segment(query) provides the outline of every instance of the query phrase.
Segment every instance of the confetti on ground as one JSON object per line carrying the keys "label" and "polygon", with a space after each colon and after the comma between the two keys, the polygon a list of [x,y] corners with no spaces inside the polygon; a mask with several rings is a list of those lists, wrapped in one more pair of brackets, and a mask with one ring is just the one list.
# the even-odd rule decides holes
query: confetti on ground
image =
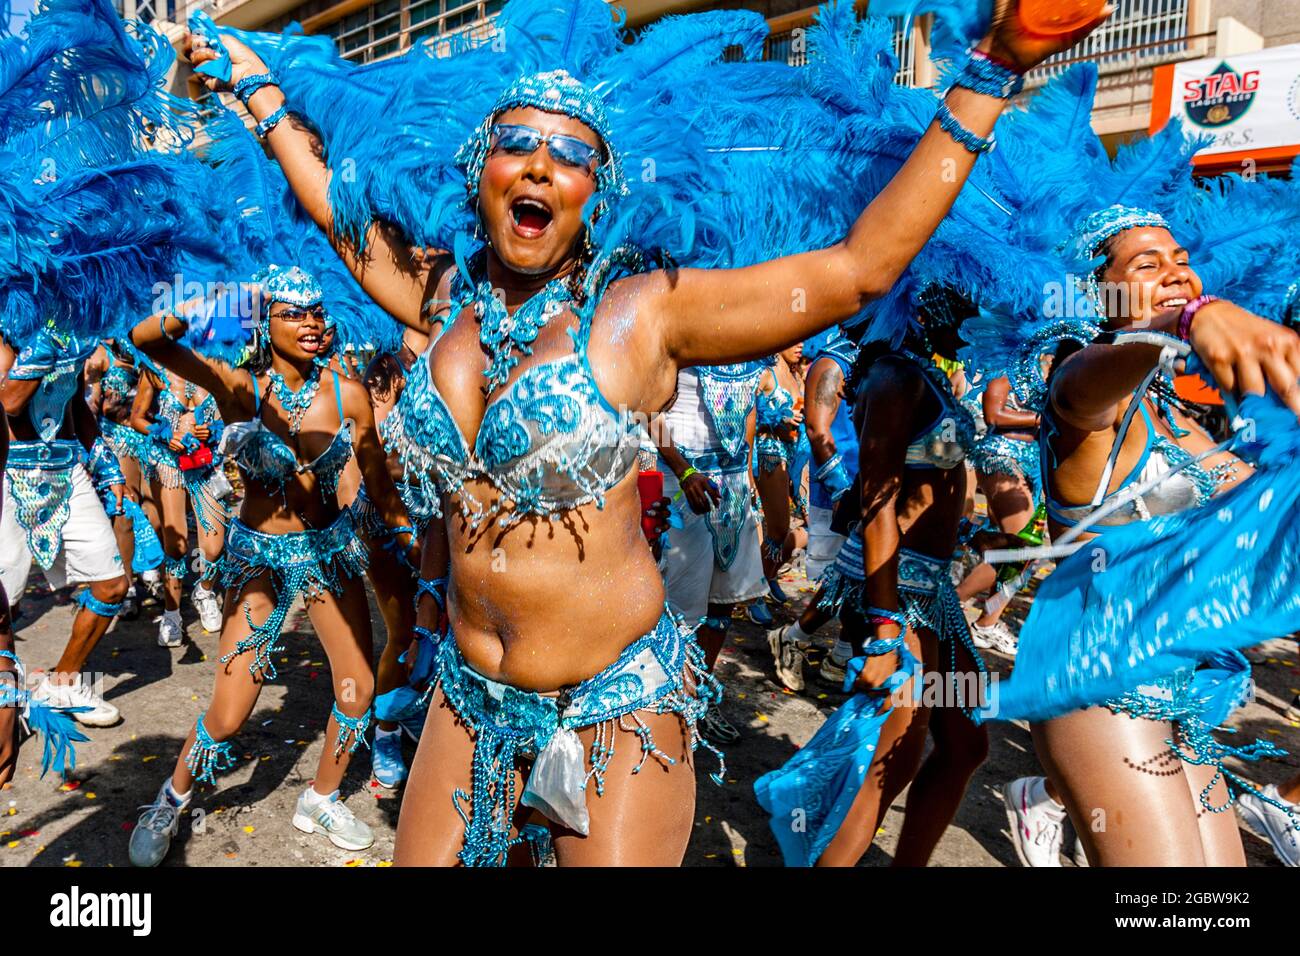
{"label": "confetti on ground", "polygon": [[356,867],[360,866],[364,861],[360,859],[352,859],[344,862],[344,866],[349,867]]}
{"label": "confetti on ground", "polygon": [[73,859],[75,860],[66,860],[64,864],[67,867],[77,868],[83,866],[82,861]]}
{"label": "confetti on ground", "polygon": [[245,826],[242,831],[247,834],[251,834],[255,832],[255,826]]}
{"label": "confetti on ground", "polygon": [[382,860],[375,865],[380,868],[386,868],[392,866],[392,860]]}
{"label": "confetti on ground", "polygon": [[817,699],[819,700],[823,700],[827,698],[829,696],[825,693],[821,693],[817,695]]}
{"label": "confetti on ground", "polygon": [[142,763],[147,763],[153,760],[157,759],[157,755],[147,755],[142,758]]}
{"label": "confetti on ground", "polygon": [[85,795],[87,799],[91,800],[96,799],[97,795],[93,792],[87,792]]}
{"label": "confetti on ground", "polygon": [[69,781],[66,781],[58,788],[60,792],[73,792],[80,788],[81,782],[76,780]]}

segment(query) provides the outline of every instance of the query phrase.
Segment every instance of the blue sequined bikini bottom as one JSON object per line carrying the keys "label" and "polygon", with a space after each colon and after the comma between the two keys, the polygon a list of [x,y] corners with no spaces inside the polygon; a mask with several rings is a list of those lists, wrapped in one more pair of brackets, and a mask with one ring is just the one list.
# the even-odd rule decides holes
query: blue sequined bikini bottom
{"label": "blue sequined bikini bottom", "polygon": [[982,474],[1004,474],[1017,475],[1024,478],[1036,503],[1041,498],[1041,475],[1039,446],[1036,442],[1018,440],[999,433],[992,433],[977,442],[970,458],[972,465]]}
{"label": "blue sequined bikini bottom", "polygon": [[280,534],[266,534],[249,528],[237,519],[232,522],[225,546],[214,573],[222,588],[239,591],[252,580],[270,572],[276,597],[275,606],[265,622],[254,625],[247,602],[242,609],[252,633],[237,643],[234,650],[221,658],[222,664],[251,649],[255,652],[249,671],[255,675],[261,670],[267,679],[274,679],[277,673],[270,655],[285,650],[277,643],[291,604],[300,595],[309,600],[325,591],[337,595],[342,594],[344,579],[364,574],[367,566],[367,549],[356,534],[351,510],[343,509],[333,523],[324,529]]}
{"label": "blue sequined bikini bottom", "polygon": [[[551,744],[576,743],[575,729],[597,727],[581,778],[569,780],[570,792],[562,795],[584,805],[587,784],[593,781],[600,796],[619,728],[638,735],[643,753],[635,774],[650,755],[668,766],[676,761],[656,747],[651,730],[637,712],[678,714],[685,724],[692,752],[701,744],[722,756],[696,732],[696,724],[721,698],[721,686],[705,667],[703,654],[692,633],[667,608],[654,629],[625,648],[616,661],[596,675],[551,697],[490,680],[468,667],[451,634],[440,638],[435,649],[434,676],[451,708],[475,735],[471,792],[456,791],[452,802],[465,824],[464,847],[458,856],[466,866],[504,866],[509,849],[524,838],[511,835],[511,817],[516,806],[515,775],[517,758],[537,758],[529,782],[530,790]],[[713,778],[721,782],[722,769]]]}

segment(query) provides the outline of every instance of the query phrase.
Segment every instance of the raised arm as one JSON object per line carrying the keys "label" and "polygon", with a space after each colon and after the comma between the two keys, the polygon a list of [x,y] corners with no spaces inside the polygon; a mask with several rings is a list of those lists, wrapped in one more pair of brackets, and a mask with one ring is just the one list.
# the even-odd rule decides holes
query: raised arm
{"label": "raised arm", "polygon": [[[442,275],[452,267],[449,256],[420,256],[406,244],[396,227],[377,221],[367,231],[364,252],[335,229],[333,211],[329,201],[330,172],[323,159],[324,146],[314,129],[292,114],[274,126],[265,138],[300,204],[329,239],[341,259],[374,301],[400,322],[428,335],[432,318],[438,309],[436,290]],[[230,84],[196,74],[192,82],[201,82],[211,91],[229,92],[240,79],[270,72],[258,55],[232,36],[221,37],[231,59]],[[259,123],[285,104],[285,96],[276,84],[261,87],[249,97],[245,106]],[[188,58],[195,67],[217,56],[209,47],[193,45],[193,36],[187,36],[184,45]]]}
{"label": "raised arm", "polygon": [[[1209,370],[1217,385],[1225,391],[1240,394],[1264,394],[1266,382],[1300,418],[1300,337],[1285,327],[1250,313],[1226,301],[1215,301],[1199,308],[1190,327],[1190,345]],[[1158,361],[1162,350],[1160,345],[1132,343],[1115,345],[1093,344],[1066,358],[1052,380],[1051,403],[1060,420],[1083,431],[1101,431],[1114,425],[1118,404],[1134,392]],[[1131,331],[1152,331],[1175,335],[1182,312],[1181,308],[1163,313]]]}
{"label": "raised arm", "polygon": [[[974,166],[977,154],[956,141],[935,119],[892,181],[862,212],[844,240],[831,247],[734,270],[683,270],[673,276],[659,272],[645,299],[664,335],[664,351],[680,365],[737,362],[779,351],[857,313],[871,301],[886,294],[947,215]],[[1064,37],[1037,38],[1021,32],[1012,0],[1001,0],[993,31],[977,49],[1023,73],[1052,54],[1068,48],[1105,20],[1110,10],[1089,26]],[[948,110],[963,129],[982,139],[988,139],[1008,100],[955,86],[943,97]]]}
{"label": "raised arm", "polygon": [[[175,372],[183,379],[202,387],[215,398],[224,421],[231,422],[245,420],[255,405],[252,378],[248,372],[208,358],[176,342],[188,327],[188,321],[180,316],[194,316],[207,304],[202,300],[192,300],[177,308],[177,314],[160,314],[145,319],[131,330],[130,339],[141,352],[160,365]],[[136,404],[133,408],[132,425],[140,430],[135,423],[135,409],[139,407],[139,392],[143,390],[148,371],[142,369]]]}

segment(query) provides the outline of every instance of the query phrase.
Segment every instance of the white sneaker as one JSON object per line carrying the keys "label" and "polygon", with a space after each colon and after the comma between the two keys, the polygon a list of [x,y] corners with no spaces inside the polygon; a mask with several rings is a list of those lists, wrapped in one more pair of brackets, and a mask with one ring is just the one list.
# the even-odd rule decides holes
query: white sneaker
{"label": "white sneaker", "polygon": [[847,674],[846,667],[848,661],[837,661],[831,653],[823,658],[818,671],[818,680],[838,691],[842,691]]}
{"label": "white sneaker", "polygon": [[1063,827],[1067,817],[1066,810],[1046,796],[1037,803],[1030,803],[1030,792],[1042,784],[1044,777],[1028,777],[1011,781],[1003,787],[1003,797],[1013,845],[1022,864],[1027,867],[1061,867],[1060,856],[1063,840]]}
{"label": "white sneaker", "polygon": [[337,793],[328,798],[323,798],[313,806],[308,802],[306,791],[298,799],[292,823],[295,828],[307,833],[320,833],[326,835],[335,846],[348,850],[363,850],[374,844],[373,833],[367,824],[359,820],[345,804],[337,799]]}
{"label": "white sneaker", "polygon": [[1018,649],[1018,637],[999,619],[990,625],[984,626],[974,623],[970,625],[972,640],[976,647],[982,649],[990,649],[1009,656],[1015,656]]}
{"label": "white sneaker", "polygon": [[184,642],[184,633],[179,620],[164,613],[160,619],[158,636],[157,640],[159,645],[166,648],[173,648],[182,646]]}
{"label": "white sneaker", "polygon": [[[1300,831],[1294,819],[1282,810],[1249,792],[1244,792],[1237,797],[1236,805],[1239,813],[1252,830],[1269,841],[1275,853],[1286,867],[1300,867]],[[1268,797],[1283,803],[1276,786],[1270,784],[1261,791]],[[1300,816],[1300,806],[1292,805],[1296,813]]]}
{"label": "white sneaker", "polygon": [[215,594],[207,587],[196,586],[193,590],[191,596],[193,605],[198,613],[201,625],[206,633],[218,633],[221,629],[223,617],[221,603]]}
{"label": "white sneaker", "polygon": [[47,675],[32,693],[32,698],[51,707],[64,708],[87,707],[85,711],[70,714],[80,724],[91,727],[110,727],[121,721],[119,709],[96,695],[91,687],[85,684],[80,676],[72,683],[64,685],[53,684]]}
{"label": "white sneaker", "polygon": [[805,662],[805,652],[796,642],[784,640],[788,627],[773,629],[767,632],[768,645],[774,659],[776,676],[783,685],[793,691],[801,691],[806,687],[802,669]]}

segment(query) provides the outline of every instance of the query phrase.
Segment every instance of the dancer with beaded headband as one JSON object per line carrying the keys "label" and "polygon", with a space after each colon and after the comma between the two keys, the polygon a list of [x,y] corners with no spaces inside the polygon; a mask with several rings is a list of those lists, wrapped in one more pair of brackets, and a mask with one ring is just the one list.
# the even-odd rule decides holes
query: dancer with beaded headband
{"label": "dancer with beaded headband", "polygon": [[213,394],[226,425],[223,449],[238,465],[247,490],[239,516],[233,520],[216,576],[227,595],[221,639],[221,664],[211,702],[190,732],[173,771],[131,835],[130,856],[135,866],[157,865],[168,852],[195,782],[215,783],[215,773],[234,765],[230,740],[252,712],[264,681],[276,677],[275,655],[283,651],[281,632],[292,602],[301,596],[328,656],[336,699],[326,726],[325,743],[313,783],[298,799],[292,823],[300,830],[325,834],[336,846],[361,850],[374,842],[371,830],[338,799],[338,788],[353,752],[366,741],[373,694],[369,616],[363,581],[367,553],[355,530],[352,510],[337,504],[338,476],[354,450],[373,501],[405,549],[413,546],[406,514],[387,473],[364,388],[316,362],[327,322],[321,286],[304,270],[271,266],[253,278],[263,309],[258,321],[255,356],[246,368],[235,369],[176,343],[177,332],[185,328],[191,337],[234,341],[243,330],[243,319],[221,301],[188,303],[177,312],[149,318],[132,330],[132,340],[148,357]]}
{"label": "dancer with beaded headband", "polygon": [[[403,804],[396,851],[399,863],[500,864],[518,838],[511,822],[520,802],[548,814],[560,863],[680,863],[692,825],[694,724],[717,696],[688,633],[666,612],[655,563],[642,538],[635,475],[639,425],[625,411],[656,412],[670,399],[679,367],[743,361],[774,353],[854,314],[888,289],[948,212],[1021,72],[1087,33],[1039,43],[1003,17],[966,68],[909,160],[843,236],[771,262],[727,241],[767,222],[714,221],[701,213],[729,168],[688,126],[680,97],[729,94],[758,108],[750,76],[784,83],[788,99],[818,106],[795,71],[712,67],[734,42],[752,53],[763,40],[762,18],[741,13],[666,20],[626,46],[606,5],[592,0],[554,9],[547,3],[515,2],[501,14],[504,43],[450,58],[414,57],[370,70],[306,64],[310,44],[222,32],[193,47],[191,57],[214,87],[240,89],[300,199],[375,299],[396,316],[420,315],[428,298],[454,302],[445,332],[414,370],[403,397],[408,466],[440,490],[450,564],[449,633],[434,645],[437,685]],[[320,149],[334,162],[392,144],[383,131],[308,111],[320,134],[288,111],[308,107],[324,73],[334,78],[329,97],[376,98],[378,87],[402,89],[386,106],[411,117],[427,106],[431,131],[406,122],[395,125],[429,149],[415,163],[408,143],[354,182],[328,174]],[[888,90],[885,24],[873,24],[858,91]],[[620,135],[662,151],[655,176],[630,176]],[[747,266],[734,269],[652,268],[656,245],[688,264]],[[456,160],[438,135],[459,126],[470,141]],[[428,81],[386,85],[373,81],[405,69]],[[427,84],[455,75],[457,91],[484,91],[447,97]],[[450,248],[456,256],[413,258],[409,246]],[[689,217],[650,214],[667,202],[695,209]],[[394,175],[408,164],[427,170],[410,181]],[[802,310],[790,308],[794,289],[807,291]],[[801,242],[817,231],[810,209]],[[394,198],[415,187],[411,206]]]}
{"label": "dancer with beaded headband", "polygon": [[[1278,181],[1251,187],[1232,177],[1203,189],[1190,178],[1190,157],[1200,145],[1174,126],[1110,159],[1091,130],[1074,122],[1091,105],[1096,70],[1076,67],[998,131],[1006,149],[989,188],[1013,219],[990,204],[983,222],[957,223],[944,241],[965,256],[945,272],[990,311],[963,327],[972,363],[994,373],[1007,370],[1020,401],[1042,415],[1042,466],[1053,547],[987,554],[989,560],[1065,557],[1039,590],[1022,634],[1016,669],[982,719],[1030,719],[1036,747],[1094,865],[1244,865],[1239,830],[1228,808],[1237,792],[1254,788],[1223,764],[1229,756],[1252,760],[1278,753],[1266,742],[1228,746],[1211,735],[1238,703],[1249,679],[1249,665],[1236,649],[1300,628],[1300,598],[1285,580],[1300,545],[1290,514],[1299,490],[1295,415],[1300,414],[1300,337],[1207,292],[1249,300],[1295,228],[1296,202],[1277,200],[1294,186]],[[1229,395],[1253,430],[1218,445],[1178,406],[1169,377],[1185,360]],[[1044,794],[1019,783],[1009,800],[1017,828]],[[1054,348],[1051,374],[1043,381],[1041,357]],[[1252,187],[1263,201],[1247,202]]]}

